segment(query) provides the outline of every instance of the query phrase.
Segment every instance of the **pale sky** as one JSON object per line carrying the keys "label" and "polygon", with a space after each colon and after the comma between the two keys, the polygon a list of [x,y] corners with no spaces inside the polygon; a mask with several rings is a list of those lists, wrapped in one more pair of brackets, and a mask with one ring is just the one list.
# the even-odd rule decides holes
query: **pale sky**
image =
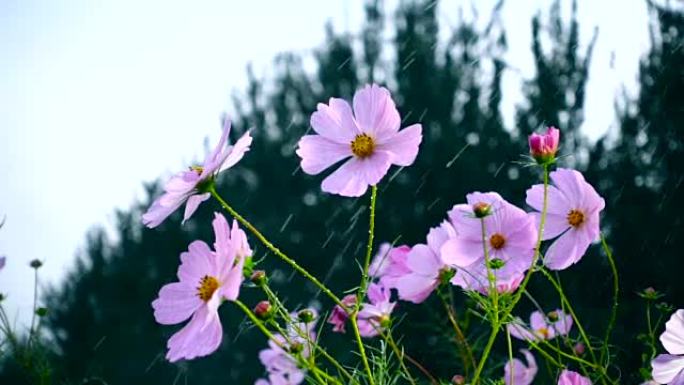
{"label": "pale sky", "polygon": [[[7,255],[7,266],[0,274],[0,292],[10,296],[6,304],[11,316],[22,322],[29,320],[32,294],[30,260],[37,258],[46,262],[41,272],[45,280],[56,283],[72,265],[89,229],[97,225],[111,226],[115,207],[124,209],[143,196],[142,183],[171,173],[203,155],[204,138],[217,139],[222,113],[231,111],[230,95],[246,86],[245,66],[253,62],[257,76],[271,76],[270,61],[277,52],[288,51],[308,52],[325,41],[324,24],[331,20],[336,31],[358,32],[364,16],[362,0],[216,1],[181,2],[177,1],[77,1],[4,0],[0,2],[0,171],[0,217],[7,216],[6,224],[0,231],[0,255]],[[585,48],[595,26],[600,28],[587,91],[585,131],[595,139],[615,123],[614,100],[624,86],[635,95],[638,58],[649,48],[646,3],[641,0],[579,1],[581,36]],[[507,1],[502,14],[509,44],[508,63],[520,71],[510,71],[505,75],[503,111],[508,127],[512,127],[514,106],[520,101],[521,79],[533,77],[530,19],[538,10],[547,11],[549,0]],[[471,1],[455,0],[440,2],[440,24],[456,26],[460,4],[469,16]],[[476,1],[483,24],[495,0]],[[388,6],[392,10],[396,1],[389,1]]]}

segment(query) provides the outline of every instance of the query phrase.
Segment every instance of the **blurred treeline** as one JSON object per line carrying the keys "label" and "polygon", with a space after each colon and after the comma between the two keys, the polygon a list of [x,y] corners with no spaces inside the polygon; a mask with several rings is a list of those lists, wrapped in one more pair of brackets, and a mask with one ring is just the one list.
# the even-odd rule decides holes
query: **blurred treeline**
{"label": "blurred treeline", "polygon": [[[318,104],[333,96],[349,99],[360,85],[373,81],[389,86],[406,123],[422,122],[425,135],[417,161],[411,168],[393,169],[380,185],[376,239],[409,244],[423,242],[429,227],[437,225],[452,205],[463,201],[467,192],[495,190],[517,205],[524,205],[524,191],[539,178],[535,171],[515,163],[527,150],[526,135],[548,124],[561,128],[563,158],[559,164],[580,169],[607,200],[602,226],[616,255],[622,285],[618,323],[613,340],[615,357],[613,374],[622,373],[622,383],[638,383],[643,344],[634,337],[645,330],[644,301],[635,294],[649,285],[663,291],[671,304],[684,305],[683,257],[684,173],[684,15],[681,11],[649,3],[652,48],[642,57],[639,75],[640,89],[637,98],[623,96],[616,100],[616,129],[592,145],[581,131],[594,36],[583,36],[581,45],[576,15],[562,19],[557,1],[530,21],[521,20],[517,28],[531,28],[536,75],[523,83],[524,100],[517,106],[515,127],[505,127],[500,113],[502,77],[509,69],[504,59],[507,36],[498,16],[499,4],[485,22],[460,20],[444,41],[434,0],[402,2],[390,16],[377,1],[366,4],[366,20],[359,37],[326,30],[327,41],[312,54],[279,54],[273,62],[275,77],[265,82],[248,70],[249,84],[244,97],[235,98],[234,126],[240,131],[253,126],[254,144],[242,162],[219,178],[219,192],[276,244],[339,293],[357,286],[359,277],[356,260],[361,256],[367,230],[367,196],[356,200],[323,194],[319,188],[322,177],[302,174],[294,151],[298,139],[309,130],[309,116]],[[52,288],[45,298],[50,314],[44,321],[53,344],[53,384],[185,384],[250,384],[263,373],[256,354],[267,342],[256,330],[247,329],[239,312],[228,303],[220,309],[226,335],[220,350],[208,358],[171,366],[164,359],[166,340],[177,328],[156,325],[150,304],[163,284],[174,280],[180,254],[193,239],[213,241],[210,221],[218,205],[204,204],[192,220],[181,227],[179,212],[155,231],[143,228],[139,217],[159,191],[159,182],[149,185],[149,198],[117,214],[116,237],[107,237],[101,228],[88,234],[87,245],[61,286]],[[419,306],[402,302],[398,308],[403,320],[398,328],[409,354],[425,364],[431,372],[445,379],[463,371],[440,304],[434,298]],[[592,336],[602,337],[611,301],[610,273],[604,255],[595,245],[581,263],[560,274],[582,320]],[[315,305],[324,313],[332,304],[251,239],[257,256],[290,307]],[[549,284],[540,276],[533,280],[532,294],[548,311],[560,306]],[[323,342],[352,364],[351,338],[332,334],[324,327]],[[30,382],[6,359],[0,371],[2,385]],[[505,344],[502,338],[491,376],[501,378]],[[250,305],[263,298],[257,289],[244,288],[240,296]],[[475,342],[485,329],[472,317],[468,333]],[[533,305],[524,301],[517,314],[526,318]],[[461,311],[467,298],[455,290],[455,303]],[[316,61],[315,72],[305,71],[303,61]],[[198,139],[208,132],[205,126],[198,131]],[[393,22],[391,34],[385,20]]]}

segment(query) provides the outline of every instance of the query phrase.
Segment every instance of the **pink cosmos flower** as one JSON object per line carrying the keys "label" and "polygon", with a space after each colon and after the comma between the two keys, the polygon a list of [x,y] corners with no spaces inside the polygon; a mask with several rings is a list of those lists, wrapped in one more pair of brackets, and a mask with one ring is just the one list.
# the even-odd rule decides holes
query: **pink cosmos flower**
{"label": "pink cosmos flower", "polygon": [[529,328],[518,316],[512,322],[507,325],[507,329],[513,337],[523,340],[531,341],[544,339],[549,340],[559,336],[567,335],[571,330],[573,323],[572,317],[558,309],[545,315],[539,311],[535,311],[531,314]]}
{"label": "pink cosmos flower", "polygon": [[652,375],[654,380],[661,384],[667,384],[684,385],[684,309],[679,309],[674,313],[666,324],[666,329],[660,337],[661,342],[669,354],[659,354],[652,362]]}
{"label": "pink cosmos flower", "polygon": [[316,110],[311,117],[311,126],[318,135],[306,135],[300,139],[296,153],[301,159],[302,170],[307,174],[315,175],[343,160],[350,158],[339,168],[322,181],[322,191],[349,197],[363,196],[369,186],[377,185],[388,171],[391,165],[408,166],[414,163],[422,137],[420,124],[414,124],[400,131],[401,120],[397,109],[387,89],[374,84],[366,86],[355,93],[353,100],[353,108],[343,99],[331,98],[328,104],[319,103]]}
{"label": "pink cosmos flower", "polygon": [[[333,332],[344,333],[346,332],[345,326],[347,321],[349,318],[349,313],[339,305],[335,305],[329,317],[327,322],[333,325]],[[356,294],[349,294],[342,298],[341,302],[348,308],[353,307],[356,303]]]}
{"label": "pink cosmos flower", "polygon": [[540,163],[547,163],[554,159],[558,149],[560,137],[560,132],[557,128],[550,126],[545,134],[541,134],[534,133],[530,135],[528,140],[530,149],[530,154]]}
{"label": "pink cosmos flower", "polygon": [[[455,205],[448,215],[457,235],[445,242],[440,250],[442,260],[448,265],[456,268],[456,274],[451,282],[468,290],[488,291],[489,287],[488,271],[494,275],[497,289],[503,291],[514,290],[520,284],[522,274],[530,268],[533,259],[536,236],[533,218],[522,210],[506,201],[497,193],[482,193],[477,192],[466,195],[467,204]],[[488,250],[489,270],[485,262],[482,226],[484,220],[486,245]],[[482,213],[489,214],[482,218]]]}
{"label": "pink cosmos flower", "polygon": [[408,301],[415,303],[421,303],[433,292],[440,282],[440,277],[443,271],[449,269],[445,264],[440,257],[440,251],[445,242],[452,237],[456,237],[456,232],[452,226],[448,221],[444,221],[437,227],[430,229],[427,238],[427,244],[417,244],[411,249],[406,258],[406,267],[409,271],[395,281],[393,286],[398,290],[399,298]]}
{"label": "pink cosmos flower", "polygon": [[232,301],[238,298],[240,286],[243,280],[243,268],[246,257],[252,253],[249,247],[244,248],[245,235],[234,220],[232,230],[223,216],[217,213],[213,222],[215,235],[214,252],[202,241],[196,241],[190,244],[188,251],[181,254],[181,264],[178,270],[179,281],[163,286],[157,299],[152,302],[155,318],[158,323],[166,325],[177,324],[191,318],[189,323],[169,339],[167,346],[169,350],[166,357],[171,362],[205,356],[215,351],[220,345],[223,334],[222,327],[217,310],[223,299]]}
{"label": "pink cosmos flower", "polygon": [[[599,221],[599,216],[605,205],[604,199],[600,197],[593,187],[587,183],[580,172],[569,169],[559,169],[549,174],[554,186],[548,186],[548,200],[547,215],[542,239],[546,240],[558,237],[547,250],[544,259],[544,264],[551,270],[562,270],[579,261],[585,253],[590,244],[599,239],[600,232]],[[527,192],[526,203],[539,212],[533,213],[538,227],[543,205],[543,185],[533,185]]]}
{"label": "pink cosmos flower", "polygon": [[225,119],[223,133],[216,148],[205,158],[202,166],[193,166],[189,170],[178,173],[169,180],[164,187],[164,194],[154,201],[152,205],[143,216],[143,222],[147,227],[152,228],[159,226],[163,221],[187,201],[184,214],[183,223],[189,219],[201,203],[209,198],[210,194],[206,189],[207,185],[218,173],[235,165],[249,149],[252,139],[248,131],[233,146],[227,145],[231,124],[230,119]]}
{"label": "pink cosmos flower", "polygon": [[521,349],[521,350],[528,364],[526,365],[520,360],[516,358],[513,359],[506,364],[504,370],[505,371],[504,378],[505,385],[530,385],[536,376],[538,369],[535,358],[534,357],[529,350]]}
{"label": "pink cosmos flower", "polygon": [[381,284],[386,287],[395,287],[397,280],[410,272],[406,263],[408,255],[411,249],[408,245],[401,245],[393,248],[389,243],[384,243],[379,246],[379,250],[372,262],[369,268],[369,276],[379,279]]}
{"label": "pink cosmos flower", "polygon": [[390,301],[390,289],[378,284],[373,283],[369,285],[367,297],[371,303],[363,303],[358,315],[358,320],[359,334],[364,337],[374,337],[384,330],[394,308],[396,303]]}
{"label": "pink cosmos flower", "polygon": [[[386,327],[385,323],[389,320],[396,303],[391,301],[391,296],[390,289],[379,284],[373,283],[369,285],[367,295],[370,303],[362,303],[357,319],[360,335],[364,337],[375,337]],[[346,333],[346,323],[349,318],[349,313],[337,304],[333,309],[327,323],[333,324],[333,332]],[[349,308],[353,307],[356,303],[356,295],[350,294],[342,298],[342,303]]]}
{"label": "pink cosmos flower", "polygon": [[592,385],[592,382],[587,378],[573,371],[563,370],[559,376],[558,385]]}

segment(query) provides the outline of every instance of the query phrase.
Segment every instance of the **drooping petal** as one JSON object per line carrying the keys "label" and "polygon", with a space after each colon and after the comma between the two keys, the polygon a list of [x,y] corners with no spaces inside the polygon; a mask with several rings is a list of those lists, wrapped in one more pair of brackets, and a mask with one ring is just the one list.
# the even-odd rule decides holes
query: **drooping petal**
{"label": "drooping petal", "polygon": [[315,175],[340,161],[353,155],[349,144],[343,144],[335,142],[320,135],[306,135],[300,139],[296,153],[302,160],[301,167],[304,172],[311,175]]}
{"label": "drooping petal", "polygon": [[395,286],[401,299],[415,303],[422,303],[432,292],[437,286],[438,282],[435,278],[422,276],[417,274],[408,274],[395,282]]}
{"label": "drooping petal", "polygon": [[[142,217],[143,224],[149,228],[154,228],[160,225],[163,221],[180,207],[184,203],[187,198],[186,196],[174,194],[175,195],[165,194],[156,200]],[[172,203],[168,205],[162,205],[160,200],[165,197],[173,197],[174,199]]]}
{"label": "drooping petal", "polygon": [[347,161],[339,168],[322,181],[322,191],[349,197],[357,197],[362,195],[366,192],[369,185],[376,185],[387,172],[391,164],[391,157],[387,152],[377,151],[367,158],[363,159],[355,157]]}
{"label": "drooping petal", "polygon": [[523,321],[517,316],[511,323],[507,324],[507,329],[511,336],[518,339],[528,341],[533,341],[539,338],[526,326],[525,326]]}
{"label": "drooping petal", "polygon": [[316,133],[334,142],[349,145],[357,135],[361,133],[352,114],[351,108],[345,100],[336,98],[330,98],[329,104],[318,103],[317,107],[317,111],[312,114],[310,121],[312,127]]}
{"label": "drooping petal", "polygon": [[525,356],[527,362],[527,366],[522,363],[518,358],[508,362],[504,369],[504,381],[506,385],[530,385],[533,381],[537,373],[538,369],[534,356],[528,350],[522,349],[520,350]]}
{"label": "drooping petal", "polygon": [[202,306],[197,310],[188,324],[169,339],[167,346],[169,350],[166,357],[170,362],[175,362],[182,359],[188,360],[208,355],[214,352],[220,345],[223,333],[221,323],[217,312],[210,312],[207,306]]}
{"label": "drooping petal", "polygon": [[419,146],[422,140],[422,126],[419,124],[415,124],[401,130],[397,133],[389,137],[383,142],[378,144],[377,148],[388,152],[392,154],[392,163],[401,166],[410,166],[414,162],[419,150]]}
{"label": "drooping petal", "polygon": [[396,134],[400,127],[401,120],[397,109],[393,101],[389,92],[386,88],[374,84],[366,86],[355,93],[353,100],[354,115],[360,129],[365,133],[369,134],[376,139],[379,143],[383,143],[386,139]]}
{"label": "drooping petal", "polygon": [[188,198],[186,205],[184,216],[182,223],[185,223],[194,213],[202,202],[206,201],[210,198],[211,194],[207,192],[207,193],[197,195],[193,195]]}
{"label": "drooping petal", "polygon": [[198,297],[196,288],[184,282],[177,282],[163,286],[159,293],[159,297],[152,302],[155,319],[158,323],[165,325],[170,325],[179,323],[184,321],[191,317],[194,312],[202,305],[202,300]]}
{"label": "drooping petal", "polygon": [[231,128],[231,121],[227,116],[224,120],[223,125],[222,134],[216,146],[211,152],[207,154],[203,163],[203,169],[200,178],[203,179],[210,175],[214,174],[219,168],[223,159],[225,158],[226,149]]}
{"label": "drooping petal", "polygon": [[680,355],[684,354],[684,309],[678,309],[671,317],[666,324],[666,329],[660,337],[661,342],[667,351],[671,354],[675,354]]}
{"label": "drooping petal", "polygon": [[546,252],[544,259],[545,266],[552,270],[562,270],[575,263],[578,259],[577,255],[580,253],[580,247],[583,246],[582,251],[582,255],[588,246],[588,244],[582,245],[578,245],[579,238],[578,240],[577,232],[572,230],[565,233],[553,242]]}
{"label": "drooping petal", "polygon": [[659,354],[652,362],[652,375],[655,381],[661,384],[670,384],[678,374],[684,370],[684,356],[680,356],[667,354]]}

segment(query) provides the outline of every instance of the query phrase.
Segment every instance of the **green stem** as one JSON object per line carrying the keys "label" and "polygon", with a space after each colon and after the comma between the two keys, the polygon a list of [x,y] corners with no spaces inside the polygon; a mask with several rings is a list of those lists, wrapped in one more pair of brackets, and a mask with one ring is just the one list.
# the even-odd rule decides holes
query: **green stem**
{"label": "green stem", "polygon": [[[439,381],[421,364],[406,353],[402,349],[401,353],[401,357],[405,358],[408,361],[412,364],[428,378],[430,382],[434,385],[439,385]],[[395,353],[398,354],[399,348],[393,342],[389,342],[390,337],[383,332],[382,330],[378,330],[381,336],[391,347]]]}
{"label": "green stem", "polygon": [[343,308],[346,308],[339,298],[315,277],[306,270],[300,266],[296,262],[281,251],[270,242],[249,222],[238,213],[226,202],[225,202],[217,192],[213,184],[209,187],[209,191],[212,195],[220,204],[226,210],[246,228],[256,236],[262,244],[277,256],[289,265],[295,270],[310,281],[315,285],[332,300]]}
{"label": "green stem", "polygon": [[591,356],[593,361],[596,362],[596,358],[591,345],[590,341],[573,308],[566,296],[559,282],[557,282],[553,276],[545,269],[541,268],[540,270],[543,274],[550,282],[554,287],[559,295],[561,302],[565,304],[565,305],[577,327],[582,338]]}
{"label": "green stem", "polygon": [[609,354],[609,340],[616,320],[617,314],[619,290],[619,281],[617,268],[611,251],[607,243],[603,234],[601,234],[601,243],[605,253],[606,253],[613,276],[613,300],[609,322],[607,328],[601,355],[601,362],[610,358],[605,356]]}
{"label": "green stem", "polygon": [[[540,256],[541,243],[547,214],[548,198],[548,192],[549,178],[548,165],[543,164],[543,202],[537,242],[533,259],[532,264],[511,302],[506,312],[504,312],[503,319],[507,319],[517,303],[520,301],[523,292],[524,292],[529,280],[535,269],[536,264]],[[498,333],[500,325],[493,325],[492,331],[482,356],[473,378],[472,384],[477,385],[486,360],[489,354]]]}
{"label": "green stem", "polygon": [[[365,369],[368,377],[369,384],[374,385],[373,374],[370,367],[358,326],[358,314],[365,296],[368,285],[368,272],[372,253],[375,225],[375,212],[377,193],[377,186],[371,186],[371,192],[370,205],[369,224],[368,239],[365,258],[363,266],[361,283],[357,294],[354,309],[350,316],[350,320],[353,327],[358,348]],[[342,304],[342,309],[346,308]]]}
{"label": "green stem", "polygon": [[508,329],[507,328],[506,332],[509,361],[508,361],[507,365],[510,365],[510,384],[514,384],[514,367],[513,362],[512,343],[510,333]]}

